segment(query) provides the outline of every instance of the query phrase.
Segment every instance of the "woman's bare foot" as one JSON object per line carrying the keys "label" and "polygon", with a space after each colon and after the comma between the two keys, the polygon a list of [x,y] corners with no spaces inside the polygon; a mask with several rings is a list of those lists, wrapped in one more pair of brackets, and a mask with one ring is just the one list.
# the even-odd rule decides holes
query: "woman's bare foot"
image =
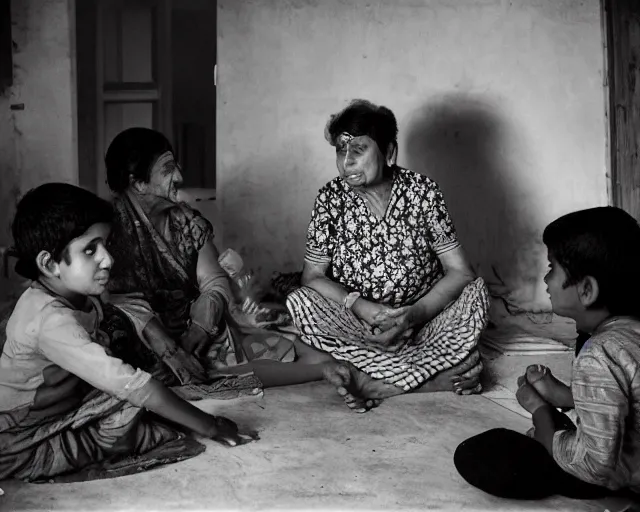
{"label": "woman's bare foot", "polygon": [[[404,392],[401,388],[385,382],[379,379],[375,379],[346,362],[340,362],[333,365],[327,365],[324,371],[324,378],[336,387],[338,394],[343,397],[348,407],[357,412],[365,412],[379,405],[383,399],[398,395]],[[480,376],[484,368],[477,349],[455,367],[442,372],[415,390],[419,392],[453,391],[458,394],[467,395],[481,392]]]}
{"label": "woman's bare foot", "polygon": [[476,394],[482,392],[482,386],[480,383],[480,377],[483,370],[483,364],[481,360],[479,352],[475,350],[464,360],[456,366],[448,370],[439,373],[432,379],[424,383],[417,391],[422,392],[455,391],[455,393],[463,395]]}
{"label": "woman's bare foot", "polygon": [[343,397],[348,407],[356,412],[363,413],[379,405],[383,399],[403,393],[401,389],[378,379],[374,379],[351,364],[344,362],[339,362],[333,365],[326,365],[324,372],[324,376],[327,381],[336,387],[338,394]]}
{"label": "woman's bare foot", "polygon": [[537,364],[528,366],[524,375],[518,379],[518,385],[520,386],[525,378],[542,397],[546,401],[554,407],[571,407],[573,401],[569,387],[562,382],[555,378],[548,367]]}

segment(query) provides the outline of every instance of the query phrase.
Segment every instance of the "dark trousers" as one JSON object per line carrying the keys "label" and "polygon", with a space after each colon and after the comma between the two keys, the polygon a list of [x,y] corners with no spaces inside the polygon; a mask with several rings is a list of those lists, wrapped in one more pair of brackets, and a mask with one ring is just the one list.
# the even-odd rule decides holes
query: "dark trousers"
{"label": "dark trousers", "polygon": [[[504,498],[530,500],[542,499],[556,494],[578,499],[594,499],[613,494],[609,489],[584,482],[562,470],[543,446],[539,442],[520,433],[502,428],[497,428],[475,436],[460,444],[454,454],[454,463],[460,475],[470,484],[492,495]],[[556,426],[563,429],[575,429],[576,427],[566,415],[556,411],[554,419]],[[574,353],[577,356],[588,339],[590,334],[578,331]],[[630,498],[633,502],[639,501],[639,496],[627,491],[614,493]]]}
{"label": "dark trousers", "polygon": [[596,499],[612,494],[609,489],[584,482],[562,470],[543,446],[537,441],[517,432],[502,428],[498,428],[477,435],[460,444],[454,453],[454,464],[460,475],[470,484],[492,495],[504,498],[528,500],[542,499],[557,494],[577,499]]}

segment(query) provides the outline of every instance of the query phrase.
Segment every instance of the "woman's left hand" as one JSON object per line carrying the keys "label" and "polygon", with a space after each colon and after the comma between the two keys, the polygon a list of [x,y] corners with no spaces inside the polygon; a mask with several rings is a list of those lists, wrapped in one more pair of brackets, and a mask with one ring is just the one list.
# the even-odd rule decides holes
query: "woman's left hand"
{"label": "woman's left hand", "polygon": [[400,335],[413,326],[411,320],[412,316],[410,307],[400,307],[386,312],[376,317],[373,326],[373,334],[366,339],[372,343],[386,348],[390,348]]}
{"label": "woman's left hand", "polygon": [[376,328],[381,332],[387,331],[401,324],[407,324],[408,328],[409,319],[408,316],[410,307],[406,307],[394,308],[388,307],[378,313],[373,320],[372,327]]}

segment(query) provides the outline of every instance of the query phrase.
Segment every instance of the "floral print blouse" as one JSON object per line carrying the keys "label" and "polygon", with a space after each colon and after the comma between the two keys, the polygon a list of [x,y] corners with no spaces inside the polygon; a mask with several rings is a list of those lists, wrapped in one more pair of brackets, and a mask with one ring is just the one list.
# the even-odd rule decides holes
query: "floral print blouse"
{"label": "floral print blouse", "polygon": [[308,228],[305,259],[313,264],[329,264],[328,276],[350,291],[358,291],[367,300],[397,306],[412,304],[427,293],[444,274],[438,255],[458,247],[456,233],[439,186],[428,177],[406,169],[395,167],[390,198],[384,217],[377,217],[370,210],[364,200],[339,177],[334,179],[321,188],[317,196]]}

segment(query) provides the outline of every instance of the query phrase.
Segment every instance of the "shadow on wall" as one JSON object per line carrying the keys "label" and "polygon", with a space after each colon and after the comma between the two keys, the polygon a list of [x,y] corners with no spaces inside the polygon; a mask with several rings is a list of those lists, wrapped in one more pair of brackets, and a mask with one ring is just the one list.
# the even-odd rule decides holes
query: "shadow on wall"
{"label": "shadow on wall", "polygon": [[507,122],[501,118],[491,98],[454,93],[430,100],[426,105],[412,114],[407,125],[405,158],[409,168],[433,178],[441,187],[465,251],[479,275],[485,278],[493,295],[503,297],[514,312],[549,310],[549,306],[542,279],[546,266],[546,250],[541,240],[541,223],[537,217],[533,190],[528,190],[523,180],[527,173],[526,161],[529,150]]}

